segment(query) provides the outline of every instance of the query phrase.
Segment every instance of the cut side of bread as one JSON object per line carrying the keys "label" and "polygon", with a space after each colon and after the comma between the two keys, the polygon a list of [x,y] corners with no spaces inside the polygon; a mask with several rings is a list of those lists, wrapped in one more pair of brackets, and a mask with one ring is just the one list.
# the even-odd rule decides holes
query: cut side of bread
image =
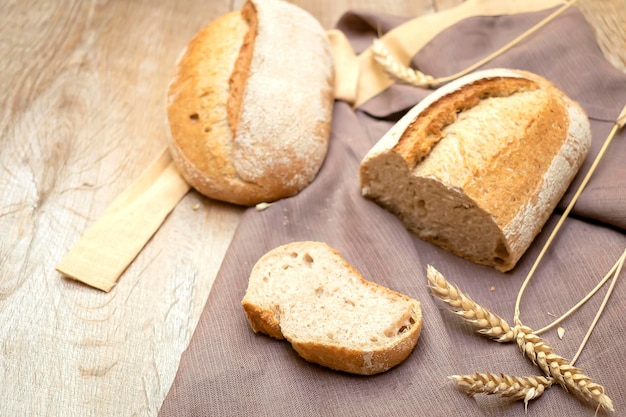
{"label": "cut side of bread", "polygon": [[291,196],[299,192],[314,179],[326,156],[332,115],[334,64],[329,40],[319,22],[302,8],[281,0],[248,0],[240,11],[221,16],[202,29],[189,43],[177,64],[176,71],[168,91],[167,113],[170,130],[168,138],[172,157],[183,177],[199,192],[211,198],[247,206]]}
{"label": "cut side of bread", "polygon": [[247,290],[241,303],[253,331],[263,333],[278,339],[287,339],[298,354],[308,361],[336,370],[363,375],[370,375],[384,372],[404,361],[414,349],[419,337],[422,323],[421,306],[419,302],[406,296],[364,279],[358,271],[344,260],[338,252],[323,242],[295,242],[278,247],[265,254],[256,264],[251,273]]}
{"label": "cut side of bread", "polygon": [[408,112],[372,149],[364,158],[360,167],[362,194],[398,215],[408,229],[420,237],[471,261],[492,266],[501,271],[512,269],[544,225],[582,164],[590,146],[591,136],[589,122],[583,109],[548,81],[538,75],[521,71],[498,69],[478,72],[457,80],[437,90]]}

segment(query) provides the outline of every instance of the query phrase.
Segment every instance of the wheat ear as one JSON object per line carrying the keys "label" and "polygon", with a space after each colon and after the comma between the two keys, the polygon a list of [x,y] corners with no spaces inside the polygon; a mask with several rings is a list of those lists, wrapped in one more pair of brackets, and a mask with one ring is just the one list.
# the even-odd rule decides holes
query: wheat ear
{"label": "wheat ear", "polygon": [[612,400],[605,393],[605,387],[594,382],[580,370],[572,365],[568,360],[553,352],[553,348],[546,344],[542,338],[533,333],[532,329],[524,325],[520,325],[515,328],[517,334],[516,339],[521,352],[523,353],[548,376],[552,377],[567,390],[587,401],[594,402],[599,406],[610,411],[614,411]]}
{"label": "wheat ear", "polygon": [[566,389],[583,399],[590,402],[595,402],[598,406],[614,412],[612,401],[605,393],[605,387],[594,382],[580,370],[572,365],[568,360],[555,353],[551,347],[540,337],[533,332],[529,327],[519,324],[512,328],[501,318],[473,301],[459,289],[448,282],[443,275],[429,264],[427,270],[427,276],[431,293],[449,306],[451,310],[477,329],[478,332],[500,342],[516,341],[521,351],[548,376],[553,378]]}
{"label": "wheat ear", "polygon": [[478,333],[499,342],[510,342],[515,340],[515,332],[504,319],[492,313],[475,302],[456,287],[448,282],[443,275],[432,266],[428,264],[427,271],[427,276],[429,283],[429,288],[432,294],[443,302],[457,315],[476,329]]}
{"label": "wheat ear", "polygon": [[374,39],[371,49],[375,60],[383,69],[388,75],[396,81],[418,87],[427,88],[433,86],[438,81],[433,77],[422,72],[400,64],[391,54],[382,41],[378,39]]}
{"label": "wheat ear", "polygon": [[497,375],[488,372],[482,373],[477,373],[466,375],[453,375],[448,377],[465,390],[468,395],[472,396],[476,394],[482,393],[490,395],[497,395],[515,400],[524,400],[525,409],[527,409],[528,402],[541,396],[546,389],[553,385],[555,381],[552,377],[534,376],[521,377],[503,374]]}
{"label": "wheat ear", "polygon": [[563,6],[502,47],[470,66],[455,74],[448,76],[437,78],[425,74],[420,71],[412,69],[402,64],[395,59],[383,43],[379,39],[375,39],[371,48],[376,62],[380,65],[388,75],[396,81],[415,86],[424,88],[433,87],[458,78],[471,72],[505,52],[518,43],[531,35],[574,4],[576,0],[565,1]]}

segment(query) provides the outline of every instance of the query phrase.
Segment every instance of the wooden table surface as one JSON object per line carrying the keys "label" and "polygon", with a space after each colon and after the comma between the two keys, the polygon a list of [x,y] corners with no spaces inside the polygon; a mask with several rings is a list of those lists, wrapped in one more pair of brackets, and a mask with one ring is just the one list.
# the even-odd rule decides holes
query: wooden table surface
{"label": "wooden table surface", "polygon": [[[109,294],[63,278],[54,269],[60,260],[114,198],[126,188],[159,153],[164,146],[166,127],[164,96],[178,54],[197,30],[219,15],[241,7],[243,0],[143,1],[105,0],[8,0],[0,4],[0,158],[0,416],[111,416],[156,415],[177,371],[180,356],[190,340],[216,274],[243,210],[188,192]],[[440,11],[457,5],[462,0],[295,0],[298,4],[318,18],[325,28],[331,28],[342,13],[352,8],[410,16]],[[605,55],[616,66],[626,72],[626,0],[580,0],[577,5],[594,28]]]}

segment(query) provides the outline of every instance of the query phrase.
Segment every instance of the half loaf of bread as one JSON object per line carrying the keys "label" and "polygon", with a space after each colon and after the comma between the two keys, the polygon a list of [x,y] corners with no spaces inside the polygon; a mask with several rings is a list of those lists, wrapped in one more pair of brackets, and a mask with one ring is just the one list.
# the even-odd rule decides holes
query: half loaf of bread
{"label": "half loaf of bread", "polygon": [[459,79],[438,89],[413,108],[385,134],[363,159],[360,166],[360,181],[363,194],[399,216],[407,228],[421,238],[474,262],[492,266],[501,271],[512,269],[540,231],[582,164],[590,146],[591,138],[589,122],[583,109],[551,83],[538,75],[518,70],[494,69],[475,73]]}
{"label": "half loaf of bread", "polygon": [[169,87],[167,110],[170,129],[169,146],[173,159],[183,176],[195,189],[211,198],[247,206],[280,199],[297,193],[314,179],[324,160],[328,146],[333,98],[333,81],[334,71],[330,43],[321,25],[305,10],[281,0],[249,0],[240,11],[221,16],[199,32],[191,41],[178,61],[176,73]]}
{"label": "half loaf of bread", "polygon": [[243,308],[253,330],[276,338],[288,340],[298,354],[308,361],[333,369],[357,374],[368,375],[384,372],[404,361],[413,350],[418,340],[422,323],[420,302],[365,279],[333,249],[322,242],[292,242],[271,250],[257,262],[251,273],[247,290],[242,302]]}

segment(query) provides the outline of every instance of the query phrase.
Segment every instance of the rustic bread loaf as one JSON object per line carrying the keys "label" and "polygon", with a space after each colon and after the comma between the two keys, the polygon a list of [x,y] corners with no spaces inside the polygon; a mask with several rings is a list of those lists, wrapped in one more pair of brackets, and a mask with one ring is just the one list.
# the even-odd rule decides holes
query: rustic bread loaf
{"label": "rustic bread loaf", "polygon": [[258,261],[251,272],[248,287],[242,302],[243,308],[254,332],[260,332],[278,339],[286,339],[304,359],[333,369],[357,374],[368,375],[384,372],[404,361],[413,350],[418,340],[422,324],[421,307],[419,302],[375,283],[366,280],[333,249],[321,242],[294,242],[271,250]]}
{"label": "rustic bread loaf", "polygon": [[539,232],[582,164],[590,146],[591,136],[589,122],[583,109],[544,78],[532,73],[514,70],[496,69],[478,72],[457,80],[437,90],[413,108],[385,134],[363,159],[360,166],[360,181],[363,194],[399,216],[407,228],[421,238],[474,262],[492,266],[501,271],[511,270]]}
{"label": "rustic bread loaf", "polygon": [[319,23],[303,9],[279,0],[249,0],[239,12],[232,12],[215,20],[196,35],[179,60],[175,76],[169,86],[167,110],[170,129],[169,146],[174,161],[186,180],[200,192],[214,199],[245,205],[268,202],[296,194],[313,180],[322,164],[327,152],[333,99],[333,62],[329,40]]}

